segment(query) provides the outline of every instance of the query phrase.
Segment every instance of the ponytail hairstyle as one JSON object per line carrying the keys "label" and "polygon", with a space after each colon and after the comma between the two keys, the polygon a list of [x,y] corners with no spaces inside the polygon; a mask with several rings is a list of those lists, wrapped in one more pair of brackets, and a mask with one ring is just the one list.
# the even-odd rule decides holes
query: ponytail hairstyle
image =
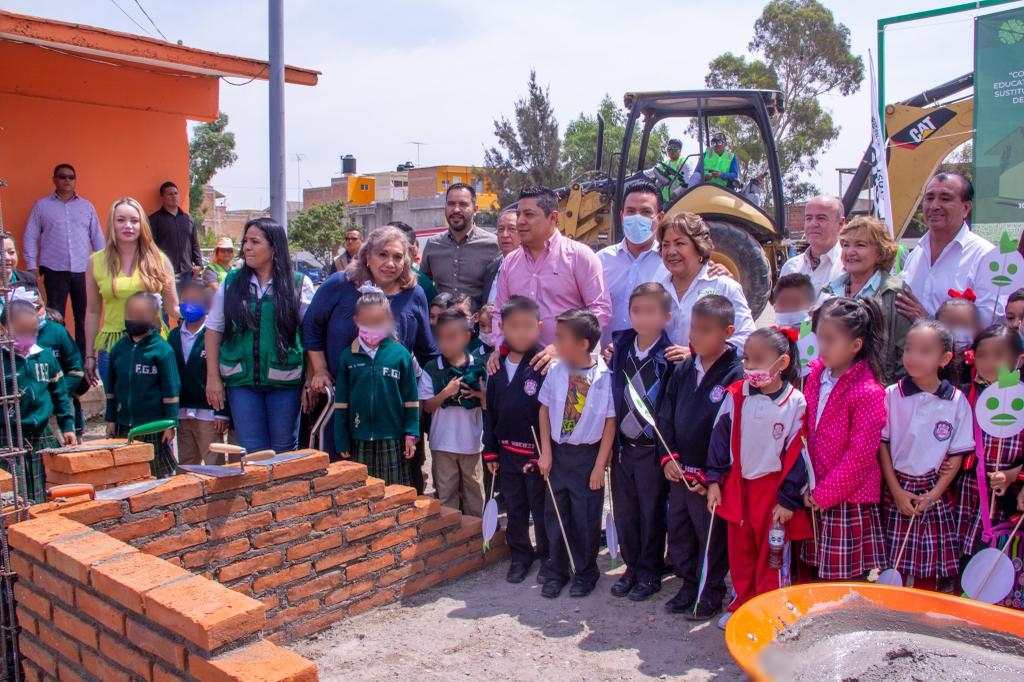
{"label": "ponytail hairstyle", "polygon": [[939,379],[955,383],[959,374],[959,367],[956,359],[954,341],[950,330],[944,323],[931,319],[920,319],[913,324],[908,334],[917,329],[926,328],[934,331],[938,339],[943,353],[949,352],[954,356],[944,367],[940,367],[938,371]]}
{"label": "ponytail hairstyle", "polygon": [[851,339],[859,339],[863,341],[862,348],[855,357],[855,361],[865,361],[877,381],[884,376],[884,361],[887,345],[887,341],[881,309],[873,297],[857,298],[838,297],[827,300],[818,310],[813,319],[815,332],[822,320],[829,320],[842,326]]}
{"label": "ponytail hairstyle", "polygon": [[[273,284],[274,322],[276,333],[275,345],[279,360],[283,360],[290,349],[295,346],[298,326],[300,292],[297,288],[285,230],[271,218],[264,217],[248,221],[243,228],[243,244],[246,234],[252,229],[259,230],[273,252],[271,277]],[[225,292],[224,299],[225,317],[228,323],[225,327],[225,338],[257,327],[256,316],[253,310],[258,301],[250,281],[256,272],[243,260],[239,272]]]}
{"label": "ponytail hairstyle", "polygon": [[753,331],[748,338],[759,338],[763,340],[776,352],[778,357],[789,356],[791,363],[779,374],[784,381],[794,385],[799,381],[800,373],[799,353],[796,340],[797,336],[796,330],[790,329],[782,329],[774,327],[765,327]]}

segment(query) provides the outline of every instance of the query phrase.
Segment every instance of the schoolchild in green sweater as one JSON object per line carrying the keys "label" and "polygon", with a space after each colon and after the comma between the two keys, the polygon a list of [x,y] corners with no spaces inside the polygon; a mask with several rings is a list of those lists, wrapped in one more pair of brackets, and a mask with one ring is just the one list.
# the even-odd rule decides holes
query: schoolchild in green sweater
{"label": "schoolchild in green sweater", "polygon": [[[74,414],[60,367],[52,352],[37,345],[38,319],[35,305],[27,300],[13,300],[9,305],[10,334],[14,338],[15,368],[11,368],[8,354],[3,354],[4,374],[8,384],[7,391],[14,392],[13,379],[17,375],[17,388],[21,393],[20,401],[21,427],[25,449],[25,496],[34,502],[43,502],[45,497],[45,477],[40,450],[76,444],[77,440],[74,433]],[[53,436],[49,427],[49,419],[55,414],[61,433],[60,439]]]}
{"label": "schoolchild in green sweater", "polygon": [[170,331],[167,341],[173,350],[181,383],[180,400],[178,414],[177,452],[179,464],[220,463],[219,457],[209,455],[209,446],[217,441],[222,443],[229,424],[229,418],[225,411],[215,411],[206,398],[207,370],[205,343],[205,322],[213,292],[199,280],[193,279],[181,283],[179,287],[179,311],[182,317],[181,324]]}
{"label": "schoolchild in green sweater", "polygon": [[342,459],[351,458],[366,465],[370,476],[382,479],[388,484],[412,485],[412,461],[419,435],[419,407],[415,366],[411,353],[393,337],[393,319],[387,297],[380,291],[364,286],[357,301],[354,318],[358,328],[358,338],[341,353],[336,380],[335,444]]}
{"label": "schoolchild in green sweater", "polygon": [[[148,292],[136,292],[127,299],[125,306],[125,335],[110,350],[106,395],[106,410],[107,434],[111,437],[126,437],[131,428],[159,420],[177,420],[179,402],[180,382],[174,352],[171,347],[159,334],[160,304],[156,296]],[[171,476],[175,473],[176,463],[170,448],[175,436],[175,427],[170,427],[162,433],[139,437],[154,446],[154,458],[150,464],[152,474],[159,478]]]}

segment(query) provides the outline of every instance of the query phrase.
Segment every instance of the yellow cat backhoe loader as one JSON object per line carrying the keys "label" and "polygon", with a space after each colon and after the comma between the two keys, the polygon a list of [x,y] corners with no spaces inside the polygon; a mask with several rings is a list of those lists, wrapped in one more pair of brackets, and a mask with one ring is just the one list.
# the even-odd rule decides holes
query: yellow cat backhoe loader
{"label": "yellow cat backhoe loader", "polygon": [[[719,117],[742,116],[754,122],[764,145],[766,173],[725,188],[711,183],[678,184],[665,209],[668,217],[683,211],[700,214],[708,224],[716,248],[712,258],[729,269],[743,287],[754,316],[758,316],[766,304],[775,276],[788,254],[782,181],[771,121],[772,116],[784,110],[781,92],[764,90],[703,90],[689,91],[626,93],[624,100],[628,115],[616,170],[602,171],[603,123],[599,121],[597,167],[558,192],[560,197],[560,227],[564,235],[599,247],[621,239],[621,221],[618,208],[626,185],[642,178],[666,187],[674,180],[657,169],[662,150],[648,148],[651,134],[656,125],[670,119],[688,119],[697,132],[698,143],[697,160],[701,159],[711,137],[709,122]],[[639,135],[638,154],[630,151]]]}

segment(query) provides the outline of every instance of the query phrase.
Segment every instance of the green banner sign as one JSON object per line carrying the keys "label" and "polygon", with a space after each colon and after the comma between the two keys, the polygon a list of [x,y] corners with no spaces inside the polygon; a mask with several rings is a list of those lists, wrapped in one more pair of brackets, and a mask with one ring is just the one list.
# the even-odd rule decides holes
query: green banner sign
{"label": "green banner sign", "polygon": [[973,228],[995,244],[1004,230],[1019,238],[1024,222],[1024,7],[1009,11],[979,16],[975,24],[975,99],[974,176],[976,195],[973,211]]}

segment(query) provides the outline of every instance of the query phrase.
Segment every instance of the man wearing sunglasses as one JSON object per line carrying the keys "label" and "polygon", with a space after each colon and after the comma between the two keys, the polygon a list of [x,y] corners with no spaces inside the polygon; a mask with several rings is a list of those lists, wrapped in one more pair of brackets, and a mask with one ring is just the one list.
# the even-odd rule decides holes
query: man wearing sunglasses
{"label": "man wearing sunglasses", "polygon": [[706,149],[695,174],[705,182],[723,187],[728,187],[738,180],[739,171],[738,164],[735,154],[727,150],[727,141],[725,135],[719,131],[711,136],[711,146]]}
{"label": "man wearing sunglasses", "polygon": [[352,260],[358,255],[363,243],[362,233],[358,228],[352,227],[345,232],[344,243],[342,248],[339,253],[333,260],[332,267],[329,274],[340,271],[344,271]]}
{"label": "man wearing sunglasses", "polygon": [[92,253],[104,248],[104,238],[96,211],[91,203],[76,193],[76,171],[70,164],[62,163],[55,167],[53,174],[54,193],[40,199],[34,205],[24,232],[23,249],[27,268],[37,277],[41,275],[48,305],[64,314],[70,295],[75,327],[75,341],[84,355],[86,294],[85,275],[87,261]]}

